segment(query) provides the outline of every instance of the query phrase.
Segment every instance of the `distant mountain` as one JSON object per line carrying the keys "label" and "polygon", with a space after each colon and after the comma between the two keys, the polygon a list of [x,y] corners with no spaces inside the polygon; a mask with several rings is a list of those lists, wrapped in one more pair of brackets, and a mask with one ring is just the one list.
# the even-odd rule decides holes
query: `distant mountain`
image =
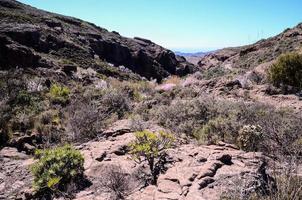
{"label": "distant mountain", "polygon": [[185,56],[200,57],[205,55],[209,52],[201,52],[189,53],[177,51],[173,52],[177,55],[181,56]]}
{"label": "distant mountain", "polygon": [[197,65],[201,58],[208,54],[212,52],[213,52],[215,51],[203,52],[188,53],[177,51],[174,52],[174,53],[179,56],[181,56],[185,57],[187,61],[195,65]]}

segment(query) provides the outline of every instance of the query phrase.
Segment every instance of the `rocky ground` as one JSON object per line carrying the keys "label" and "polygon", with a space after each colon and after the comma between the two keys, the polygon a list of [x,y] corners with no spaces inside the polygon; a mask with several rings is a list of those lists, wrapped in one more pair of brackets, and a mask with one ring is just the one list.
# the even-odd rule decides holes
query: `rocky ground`
{"label": "rocky ground", "polygon": [[[128,199],[155,199],[202,199],[220,199],[220,196],[230,188],[238,187],[238,191],[249,193],[249,190],[255,190],[266,186],[267,176],[265,170],[265,166],[268,158],[260,153],[248,153],[239,150],[234,146],[221,143],[219,145],[203,146],[199,146],[192,144],[180,145],[168,150],[168,158],[166,163],[167,171],[159,176],[157,186],[142,187],[139,182],[135,183],[136,188],[133,188]],[[85,174],[92,183],[92,185],[77,194],[75,199],[81,200],[96,199],[107,199],[110,195],[101,191],[100,180],[104,174],[104,168],[107,166],[117,165],[121,166],[123,170],[129,174],[134,174],[141,166],[144,170],[147,166],[136,164],[124,148],[135,138],[129,127],[126,120],[115,123],[114,129],[108,129],[108,140],[99,140],[93,141],[77,146],[85,158]],[[14,148],[7,147],[0,150],[1,166],[0,189],[1,199],[22,199],[31,195],[32,176],[28,169],[34,160],[24,153],[18,151]]]}

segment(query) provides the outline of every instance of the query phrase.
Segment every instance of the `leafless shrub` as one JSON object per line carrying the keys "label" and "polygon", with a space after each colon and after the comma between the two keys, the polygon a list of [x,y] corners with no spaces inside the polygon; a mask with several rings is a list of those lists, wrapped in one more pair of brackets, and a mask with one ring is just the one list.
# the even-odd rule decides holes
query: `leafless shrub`
{"label": "leafless shrub", "polygon": [[264,133],[264,150],[274,154],[275,156],[282,155],[288,156],[291,155],[300,155],[301,157],[302,152],[302,148],[297,148],[297,143],[301,142],[302,136],[302,118],[298,115],[289,110],[278,110],[280,111],[271,112],[266,115],[259,123],[263,127]]}
{"label": "leafless shrub", "polygon": [[98,105],[94,100],[89,97],[78,97],[72,101],[68,108],[69,122],[69,127],[71,132],[69,136],[71,141],[79,142],[83,142],[87,140],[95,138],[97,134],[101,132],[104,127],[104,121],[111,113],[102,112]]}
{"label": "leafless shrub", "polygon": [[131,118],[131,122],[130,127],[132,131],[142,131],[148,128],[148,122],[144,121],[139,115],[135,115],[135,116]]}
{"label": "leafless shrub", "polygon": [[124,92],[117,89],[110,89],[104,92],[106,93],[102,96],[101,103],[101,104],[106,111],[107,112],[112,113],[116,113],[119,119],[123,117],[125,114],[125,113],[129,111],[131,106],[130,105],[130,101],[128,97]]}
{"label": "leafless shrub", "polygon": [[74,94],[69,105],[66,110],[68,122],[68,134],[69,140],[76,142],[84,142],[95,138],[100,135],[104,129],[109,124],[107,123],[112,123],[116,120],[122,118],[130,109],[130,102],[128,96],[121,91],[116,89],[94,90],[88,90],[79,94]]}
{"label": "leafless shrub", "polygon": [[126,198],[131,192],[134,188],[133,187],[133,180],[131,176],[132,175],[127,174],[121,167],[122,166],[113,165],[109,165],[104,167],[104,170],[102,174],[103,174],[100,181],[101,187],[103,191],[110,193],[110,199],[115,200],[121,200]]}

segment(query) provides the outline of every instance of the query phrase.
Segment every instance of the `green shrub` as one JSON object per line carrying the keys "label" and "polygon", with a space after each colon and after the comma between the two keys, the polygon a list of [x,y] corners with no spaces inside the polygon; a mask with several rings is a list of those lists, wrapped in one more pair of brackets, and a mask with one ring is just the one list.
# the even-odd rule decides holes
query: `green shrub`
{"label": "green shrub", "polygon": [[269,70],[269,80],[276,86],[292,86],[299,89],[302,89],[302,55],[301,55],[297,53],[289,53],[280,56],[275,64],[273,64]]}
{"label": "green shrub", "polygon": [[54,103],[56,103],[64,105],[69,102],[70,89],[68,87],[62,86],[55,84],[53,84],[50,89],[50,92],[49,92],[51,100]]}
{"label": "green shrub", "polygon": [[32,93],[25,90],[21,90],[16,93],[16,96],[12,97],[14,96],[11,97],[12,99],[9,104],[13,108],[15,112],[25,112],[29,114],[36,114],[40,113],[43,108],[42,109],[42,104],[41,104],[43,99],[40,93]]}
{"label": "green shrub", "polygon": [[67,191],[69,185],[75,182],[83,176],[84,166],[84,159],[80,152],[69,145],[64,146],[51,149],[41,150],[36,151],[35,155],[38,160],[35,164],[32,165],[31,170],[34,176],[34,186],[38,193],[42,193],[49,192],[55,193],[59,191],[62,192]]}
{"label": "green shrub", "polygon": [[239,134],[237,139],[238,141],[238,146],[242,149],[246,151],[256,151],[258,150],[258,146],[261,141],[263,135],[262,131],[262,127],[258,125],[257,126],[253,125],[245,125],[239,132]]}
{"label": "green shrub", "polygon": [[146,130],[144,131],[136,132],[135,134],[136,140],[130,144],[131,151],[129,152],[133,155],[133,159],[138,162],[147,161],[151,174],[152,178],[151,182],[152,184],[156,184],[157,178],[162,169],[162,163],[166,156],[165,150],[171,146],[174,140],[174,139],[173,135],[163,132],[162,131],[157,134]]}

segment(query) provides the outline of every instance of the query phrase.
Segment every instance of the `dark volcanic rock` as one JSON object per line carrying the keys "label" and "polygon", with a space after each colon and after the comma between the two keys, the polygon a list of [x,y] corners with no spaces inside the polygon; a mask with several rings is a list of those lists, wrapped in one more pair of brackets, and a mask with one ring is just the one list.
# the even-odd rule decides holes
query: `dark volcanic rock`
{"label": "dark volcanic rock", "polygon": [[148,40],[137,37],[133,39],[122,37],[116,32],[110,32],[93,24],[77,19],[51,13],[36,9],[12,0],[0,0],[0,69],[5,69],[17,67],[27,68],[48,67],[45,63],[52,63],[59,68],[62,64],[71,64],[85,68],[92,67],[96,69],[105,67],[99,62],[107,62],[112,63],[115,67],[124,66],[136,73],[149,79],[154,78],[160,80],[172,74],[177,75],[185,75],[193,71],[195,67],[184,60],[177,59],[174,53]]}

